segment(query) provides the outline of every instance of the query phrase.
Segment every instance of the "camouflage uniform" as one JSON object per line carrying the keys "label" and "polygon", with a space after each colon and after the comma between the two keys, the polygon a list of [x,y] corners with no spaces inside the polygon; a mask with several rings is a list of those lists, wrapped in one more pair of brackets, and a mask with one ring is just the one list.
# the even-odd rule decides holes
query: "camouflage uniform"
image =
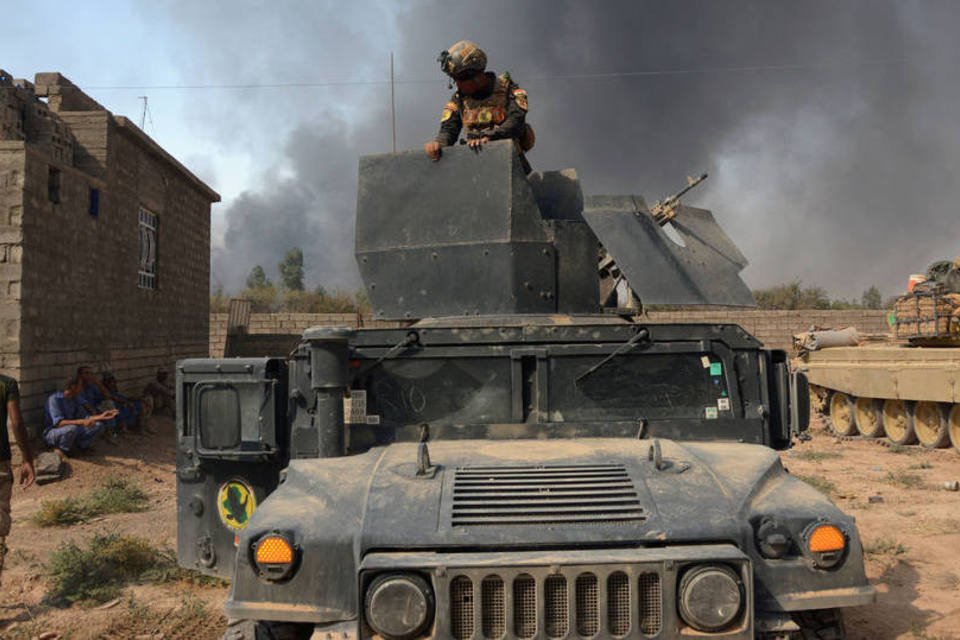
{"label": "camouflage uniform", "polygon": [[527,92],[514,83],[508,74],[497,76],[490,72],[485,72],[489,80],[489,89],[480,95],[464,96],[459,91],[455,92],[444,108],[441,118],[441,128],[435,140],[444,146],[450,146],[456,143],[458,137],[464,128],[467,139],[485,137],[491,140],[506,139],[522,140],[526,127],[525,119],[528,108]]}
{"label": "camouflage uniform", "polygon": [[10,504],[13,484],[13,474],[11,466],[11,455],[7,425],[7,402],[19,400],[19,389],[16,380],[4,375],[0,375],[0,573],[2,573],[4,556],[7,550],[5,539],[9,533],[11,525],[11,508]]}

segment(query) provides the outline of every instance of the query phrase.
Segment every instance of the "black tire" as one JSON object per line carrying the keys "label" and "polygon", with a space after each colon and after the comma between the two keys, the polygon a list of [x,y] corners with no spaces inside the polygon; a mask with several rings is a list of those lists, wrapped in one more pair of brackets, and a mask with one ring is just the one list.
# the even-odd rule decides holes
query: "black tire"
{"label": "black tire", "polygon": [[315,625],[294,623],[244,620],[237,620],[228,623],[228,627],[223,636],[223,640],[309,640]]}
{"label": "black tire", "polygon": [[793,614],[794,621],[802,628],[795,636],[798,640],[845,640],[846,636],[842,620],[842,615],[839,609],[825,609],[808,611]]}

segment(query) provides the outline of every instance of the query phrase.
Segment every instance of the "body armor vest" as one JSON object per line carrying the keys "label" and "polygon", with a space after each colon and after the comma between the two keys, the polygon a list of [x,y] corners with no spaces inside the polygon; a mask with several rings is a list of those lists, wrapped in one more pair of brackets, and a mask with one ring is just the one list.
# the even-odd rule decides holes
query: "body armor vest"
{"label": "body armor vest", "polygon": [[462,97],[461,119],[463,127],[468,130],[478,131],[502,124],[506,118],[510,84],[503,76],[497,76],[493,90],[487,97],[480,99],[466,96]]}

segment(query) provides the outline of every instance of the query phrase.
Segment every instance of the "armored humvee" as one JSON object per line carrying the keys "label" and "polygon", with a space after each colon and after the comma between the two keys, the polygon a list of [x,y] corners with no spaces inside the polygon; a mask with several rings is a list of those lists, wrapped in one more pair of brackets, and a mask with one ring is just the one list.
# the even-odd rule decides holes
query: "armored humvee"
{"label": "armored humvee", "polygon": [[744,260],[707,211],[684,207],[672,221],[677,239],[670,239],[638,196],[584,197],[572,171],[525,175],[510,143],[494,143],[478,154],[464,148],[448,149],[439,164],[414,151],[361,158],[355,254],[377,318],[401,320],[396,328],[308,329],[290,358],[184,360],[178,364],[178,555],[181,565],[233,579],[226,607],[229,639],[300,638],[413,640],[419,638],[843,638],[838,609],[872,601],[856,525],[824,496],[786,472],[777,456],[808,421],[805,380],[791,374],[784,352],[767,349],[736,325],[657,325],[599,309],[598,247],[613,258],[635,292],[647,303],[750,303],[749,293],[738,276]]}

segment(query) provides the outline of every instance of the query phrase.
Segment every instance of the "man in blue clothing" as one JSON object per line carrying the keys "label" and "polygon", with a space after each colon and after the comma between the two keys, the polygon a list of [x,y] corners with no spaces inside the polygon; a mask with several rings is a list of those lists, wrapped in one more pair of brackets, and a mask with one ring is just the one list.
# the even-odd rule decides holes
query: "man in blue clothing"
{"label": "man in blue clothing", "polygon": [[71,377],[66,382],[62,391],[57,391],[47,399],[44,415],[44,439],[47,444],[58,449],[68,456],[74,451],[89,449],[108,423],[113,421],[119,413],[114,409],[92,415],[84,406],[85,399],[82,394],[83,385],[79,377]]}
{"label": "man in blue clothing", "polygon": [[106,372],[102,374],[102,383],[112,399],[115,407],[119,411],[116,421],[118,425],[121,429],[132,430],[136,430],[140,428],[140,416],[142,413],[142,405],[140,401],[132,399],[119,392],[116,378],[111,372]]}
{"label": "man in blue clothing", "polygon": [[[81,403],[89,415],[100,413],[118,408],[110,392],[95,376],[92,369],[86,366],[80,366],[77,370],[77,376],[82,386],[82,398]],[[106,431],[107,441],[116,445],[120,429],[120,425],[116,419],[104,421],[104,427]]]}

